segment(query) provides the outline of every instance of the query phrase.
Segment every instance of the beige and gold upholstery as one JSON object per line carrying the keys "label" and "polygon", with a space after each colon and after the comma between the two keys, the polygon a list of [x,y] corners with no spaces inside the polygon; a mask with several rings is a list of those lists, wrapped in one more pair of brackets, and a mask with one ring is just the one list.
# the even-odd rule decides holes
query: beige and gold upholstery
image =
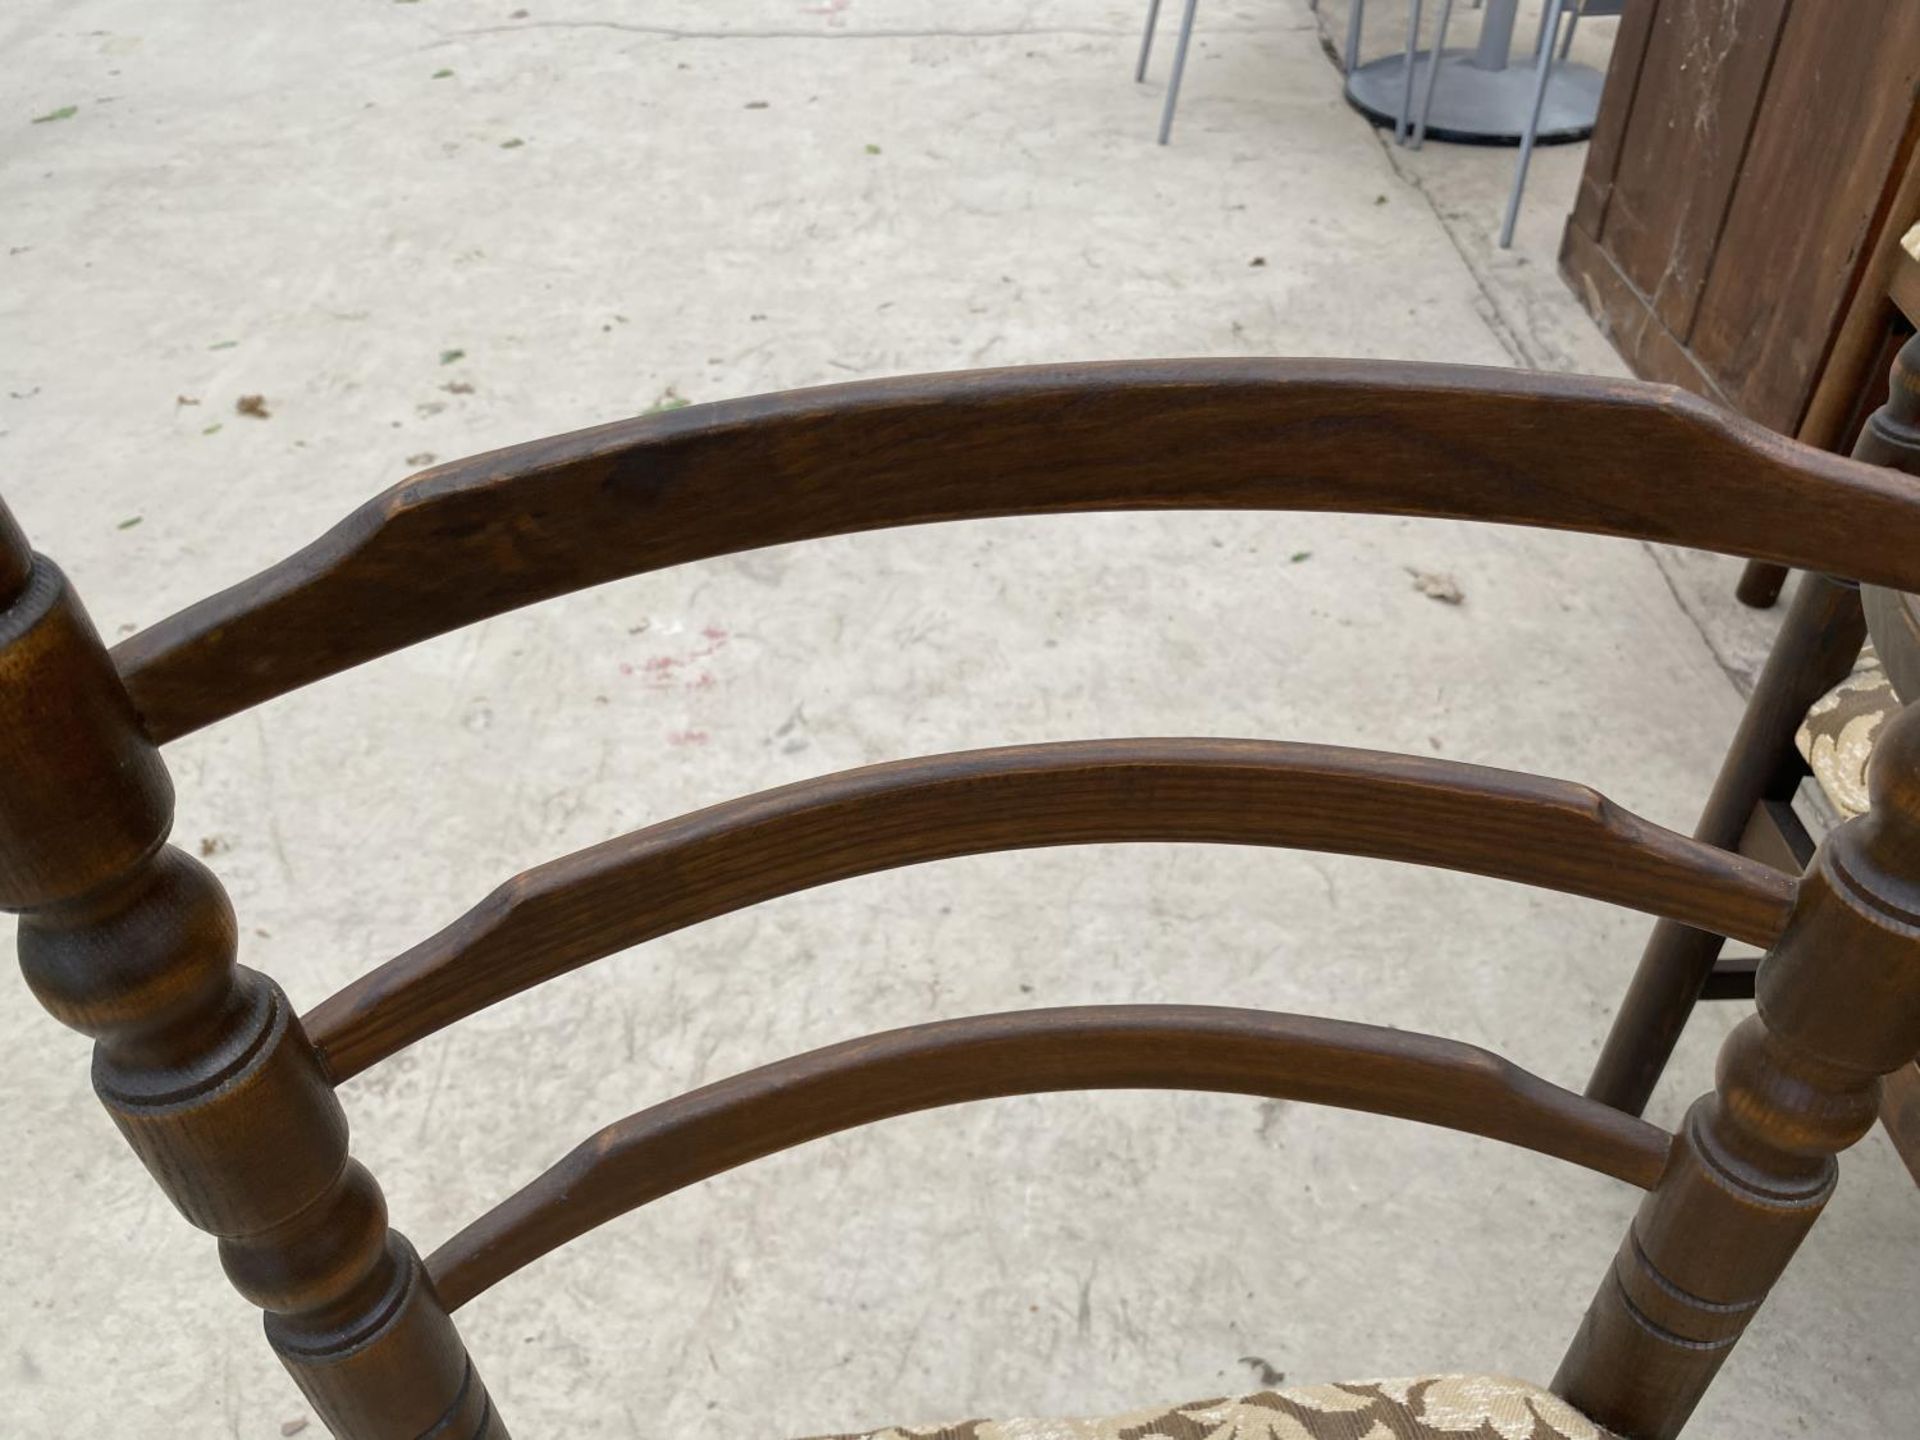
{"label": "beige and gold upholstery", "polygon": [[1485,1375],[1445,1374],[1403,1379],[1292,1387],[1085,1419],[975,1421],[921,1428],[894,1428],[828,1437],[819,1440],[1618,1440],[1551,1393],[1521,1381]]}
{"label": "beige and gold upholstery", "polygon": [[1902,707],[1871,643],[1864,648],[1851,673],[1811,707],[1796,736],[1797,747],[1807,761],[1822,792],[1840,820],[1850,819],[1867,811],[1867,775],[1874,745],[1883,724]]}

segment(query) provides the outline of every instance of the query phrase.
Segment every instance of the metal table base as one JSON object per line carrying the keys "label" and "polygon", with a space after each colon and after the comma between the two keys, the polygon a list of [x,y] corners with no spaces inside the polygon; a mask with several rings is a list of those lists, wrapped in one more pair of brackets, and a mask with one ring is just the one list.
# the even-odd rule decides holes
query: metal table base
{"label": "metal table base", "polygon": [[[1519,145],[1531,107],[1536,76],[1532,63],[1519,63],[1492,71],[1476,64],[1477,50],[1450,48],[1442,52],[1427,137],[1446,142],[1489,145]],[[1591,66],[1562,61],[1555,63],[1547,87],[1537,143],[1548,144],[1582,141],[1591,134],[1605,76]],[[1349,102],[1377,125],[1394,126],[1406,91],[1404,54],[1393,54],[1354,68],[1344,89]],[[1413,94],[1416,101],[1424,95],[1432,51],[1416,52]]]}

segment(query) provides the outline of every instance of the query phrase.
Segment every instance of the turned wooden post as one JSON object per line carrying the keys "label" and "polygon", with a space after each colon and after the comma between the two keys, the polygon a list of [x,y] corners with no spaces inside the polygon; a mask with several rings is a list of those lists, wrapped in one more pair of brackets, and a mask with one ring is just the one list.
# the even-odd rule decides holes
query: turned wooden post
{"label": "turned wooden post", "polygon": [[237,924],[224,889],[200,862],[165,843],[172,819],[172,785],[81,605],[56,565],[31,553],[13,518],[0,503],[0,907],[19,913],[20,964],[35,995],[61,1021],[95,1039],[93,1085],[123,1135],[188,1221],[218,1237],[222,1261],[235,1286],[264,1312],[269,1341],[324,1422],[341,1440],[504,1440],[506,1433],[413,1247],[387,1225],[384,1201],[373,1176],[349,1157],[346,1117],[286,996],[269,978],[236,965]]}
{"label": "turned wooden post", "polygon": [[[1804,573],[1693,834],[1724,849],[1737,849],[1756,806],[1765,798],[1789,800],[1804,773],[1794,749],[1794,737],[1810,706],[1848,675],[1868,634],[1858,585],[1818,573]],[[1723,938],[1664,919],[1654,926],[1585,1090],[1590,1097],[1637,1115],[1643,1111],[1725,944]],[[1853,448],[1853,458],[1920,476],[1920,334],[1903,344],[1891,368],[1889,400],[1871,414]]]}
{"label": "turned wooden post", "polygon": [[1877,745],[1870,774],[1871,811],[1837,829],[1817,852],[1782,940],[1761,964],[1757,980],[1758,1011],[1724,1042],[1713,1090],[1690,1108],[1660,1184],[1648,1194],[1557,1375],[1553,1388],[1600,1423],[1636,1440],[1666,1440],[1677,1433],[1826,1202],[1837,1178],[1836,1155],[1870,1130],[1878,1111],[1879,1079],[1920,1055],[1920,706],[1891,720]]}

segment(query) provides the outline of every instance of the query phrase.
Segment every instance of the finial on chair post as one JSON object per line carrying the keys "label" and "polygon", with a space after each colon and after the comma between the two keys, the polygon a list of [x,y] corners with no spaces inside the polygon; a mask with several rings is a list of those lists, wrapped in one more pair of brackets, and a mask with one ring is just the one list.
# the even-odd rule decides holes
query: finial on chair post
{"label": "finial on chair post", "polygon": [[1802,884],[1801,898],[1782,940],[1760,970],[1755,991],[1760,1012],[1770,1026],[1826,1062],[1879,1075],[1894,1071],[1920,1054],[1920,706],[1910,706],[1888,721],[1875,745],[1868,776],[1870,811],[1837,830],[1822,847]]}
{"label": "finial on chair post", "polygon": [[26,538],[4,501],[0,498],[0,608],[10,605],[26,587],[31,576],[33,556]]}
{"label": "finial on chair post", "polygon": [[455,1440],[505,1440],[503,1429],[417,1254],[388,1224],[375,1180],[348,1155],[346,1118],[314,1049],[279,986],[236,964],[237,924],[225,891],[203,864],[165,842],[173,820],[172,782],[88,617],[58,566],[31,553],[18,527],[0,506],[0,909],[18,912],[20,966],[37,999],[62,1022],[96,1039],[93,1080],[104,1107],[170,1200],[194,1226],[217,1236],[228,1277],[264,1313],[272,1346],[339,1440],[413,1440],[429,1432]]}
{"label": "finial on chair post", "polygon": [[1890,367],[1888,400],[1869,416],[1853,451],[1855,458],[1912,472],[1920,469],[1920,332],[1905,341]]}

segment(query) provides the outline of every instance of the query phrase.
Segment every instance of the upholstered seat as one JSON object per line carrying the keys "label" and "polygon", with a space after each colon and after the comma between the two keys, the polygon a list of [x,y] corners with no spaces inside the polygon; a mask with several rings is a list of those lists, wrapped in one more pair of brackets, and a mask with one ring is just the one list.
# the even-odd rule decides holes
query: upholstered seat
{"label": "upholstered seat", "polygon": [[1885,723],[1902,708],[1873,645],[1866,645],[1850,674],[1812,706],[1796,735],[1796,743],[1834,814],[1835,823],[1863,814],[1868,808],[1867,774],[1875,743]]}
{"label": "upholstered seat", "polygon": [[1558,1397],[1526,1382],[1496,1376],[1445,1374],[1404,1379],[1301,1386],[1137,1410],[1098,1418],[981,1420],[924,1428],[894,1428],[829,1437],[820,1440],[1617,1440]]}

